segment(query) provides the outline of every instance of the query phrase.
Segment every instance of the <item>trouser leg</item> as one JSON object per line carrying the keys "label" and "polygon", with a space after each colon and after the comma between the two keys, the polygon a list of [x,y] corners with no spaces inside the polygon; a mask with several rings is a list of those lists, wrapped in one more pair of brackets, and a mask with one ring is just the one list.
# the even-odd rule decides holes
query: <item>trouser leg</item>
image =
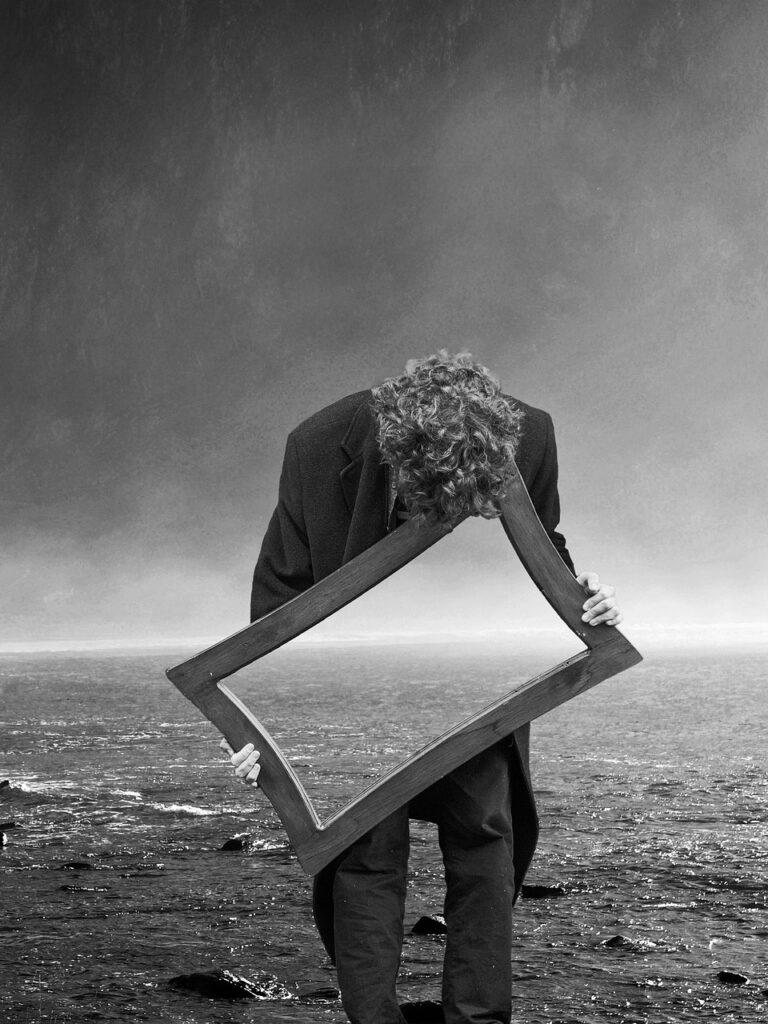
{"label": "trouser leg", "polygon": [[513,846],[507,745],[498,745],[467,763],[440,783],[439,837],[446,871],[445,919],[448,931],[443,976],[443,1002],[446,1024],[486,1024],[509,1021],[511,1014],[511,917],[514,894]]}
{"label": "trouser leg", "polygon": [[396,998],[396,981],[401,956],[409,842],[408,833],[408,808],[404,807],[386,819],[350,847],[341,858],[334,881],[334,928],[337,974],[344,1008],[352,1024],[405,1024]]}

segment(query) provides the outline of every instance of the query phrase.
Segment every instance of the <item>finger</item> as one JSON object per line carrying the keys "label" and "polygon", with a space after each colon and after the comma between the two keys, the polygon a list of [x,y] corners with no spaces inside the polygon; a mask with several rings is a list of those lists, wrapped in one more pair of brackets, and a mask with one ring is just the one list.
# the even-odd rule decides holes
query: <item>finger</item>
{"label": "finger", "polygon": [[621,614],[615,609],[604,612],[589,621],[590,626],[598,625],[602,624],[615,625],[621,620]]}
{"label": "finger", "polygon": [[227,738],[222,738],[220,743],[220,747],[228,756],[232,756],[235,752],[226,739]]}
{"label": "finger", "polygon": [[236,766],[240,765],[248,756],[254,752],[254,745],[251,743],[247,743],[242,749],[237,752],[232,754],[230,758],[231,763]]}
{"label": "finger", "polygon": [[247,774],[239,777],[238,781],[246,785],[258,786],[258,782],[257,781],[261,770],[261,766],[257,764],[251,768]]}
{"label": "finger", "polygon": [[235,771],[236,775],[241,778],[245,778],[251,770],[253,770],[256,765],[260,755],[258,751],[254,751],[250,754],[236,766]]}
{"label": "finger", "polygon": [[616,602],[614,598],[610,597],[602,600],[585,612],[581,619],[584,621],[591,621],[596,617],[602,615],[607,612],[611,612],[616,606]]}
{"label": "finger", "polygon": [[621,616],[614,618],[600,617],[589,622],[588,624],[591,628],[600,625],[615,626],[621,621]]}
{"label": "finger", "polygon": [[613,598],[616,592],[615,587],[609,584],[601,584],[597,593],[584,602],[583,607],[584,610],[588,610],[607,598]]}
{"label": "finger", "polygon": [[599,589],[600,585],[599,576],[597,573],[588,571],[580,574],[576,577],[577,581],[587,593],[596,593]]}

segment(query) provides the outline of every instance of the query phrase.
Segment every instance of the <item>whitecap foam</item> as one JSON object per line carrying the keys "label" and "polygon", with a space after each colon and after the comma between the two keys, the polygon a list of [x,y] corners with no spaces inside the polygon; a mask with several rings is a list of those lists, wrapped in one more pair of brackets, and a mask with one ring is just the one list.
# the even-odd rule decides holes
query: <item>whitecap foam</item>
{"label": "whitecap foam", "polygon": [[81,790],[82,786],[75,782],[63,780],[59,781],[48,780],[36,781],[35,777],[29,777],[20,779],[10,779],[10,786],[23,792],[38,794],[55,793],[61,791],[66,791]]}
{"label": "whitecap foam", "polygon": [[200,807],[196,805],[188,804],[150,802],[145,806],[167,813],[179,813],[188,814],[194,816],[217,816],[220,812],[217,810],[212,810]]}

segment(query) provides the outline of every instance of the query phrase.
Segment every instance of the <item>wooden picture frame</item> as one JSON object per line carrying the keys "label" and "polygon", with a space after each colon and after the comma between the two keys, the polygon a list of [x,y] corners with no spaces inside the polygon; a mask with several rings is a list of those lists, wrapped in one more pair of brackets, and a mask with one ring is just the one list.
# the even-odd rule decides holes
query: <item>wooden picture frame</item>
{"label": "wooden picture frame", "polygon": [[525,724],[608,678],[641,661],[641,655],[616,628],[603,625],[591,628],[581,621],[584,591],[568,570],[539,521],[519,473],[514,466],[500,509],[502,526],[531,578],[562,620],[585,645],[587,649],[522,684],[422,747],[325,820],[320,819],[295,772],[265,727],[221,681],[309,629],[375,586],[442,538],[460,523],[420,524],[412,519],[314,586],[237,633],[165,672],[169,679],[217,727],[236,751],[251,741],[261,753],[259,785],[280,818],[304,870],[313,876],[384,818],[452,770]]}

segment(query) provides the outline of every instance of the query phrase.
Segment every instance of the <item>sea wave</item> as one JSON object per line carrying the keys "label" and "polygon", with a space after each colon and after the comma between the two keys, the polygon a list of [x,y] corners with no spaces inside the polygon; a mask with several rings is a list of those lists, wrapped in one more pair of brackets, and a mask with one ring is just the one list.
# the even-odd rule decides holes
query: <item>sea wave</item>
{"label": "sea wave", "polygon": [[167,813],[187,814],[192,816],[209,817],[221,816],[221,811],[217,809],[204,808],[194,804],[172,803],[155,802],[149,801],[146,806],[159,811]]}

